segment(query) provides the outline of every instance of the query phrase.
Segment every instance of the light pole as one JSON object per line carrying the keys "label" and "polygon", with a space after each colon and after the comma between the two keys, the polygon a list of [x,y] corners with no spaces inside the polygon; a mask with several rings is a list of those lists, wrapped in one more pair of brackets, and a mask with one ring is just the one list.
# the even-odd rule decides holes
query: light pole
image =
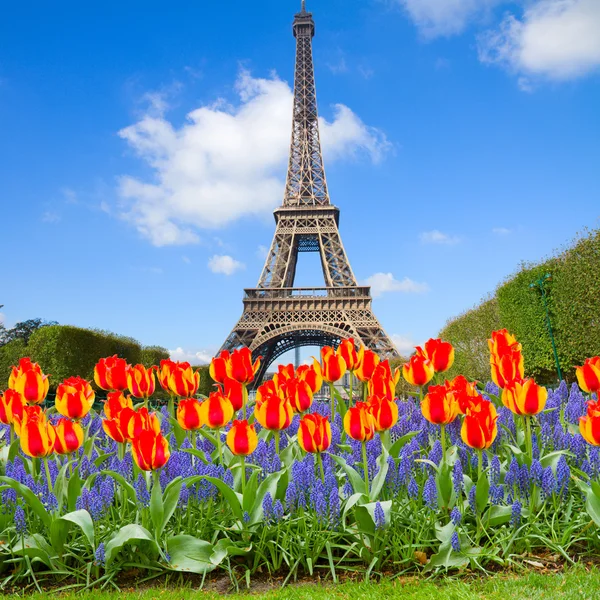
{"label": "light pole", "polygon": [[540,290],[546,315],[546,322],[552,346],[559,381],[562,380],[562,374],[559,361],[557,350],[550,319],[547,301],[547,297],[545,287],[545,283],[551,278],[551,274],[547,273],[546,274],[530,284],[529,288],[537,288]]}

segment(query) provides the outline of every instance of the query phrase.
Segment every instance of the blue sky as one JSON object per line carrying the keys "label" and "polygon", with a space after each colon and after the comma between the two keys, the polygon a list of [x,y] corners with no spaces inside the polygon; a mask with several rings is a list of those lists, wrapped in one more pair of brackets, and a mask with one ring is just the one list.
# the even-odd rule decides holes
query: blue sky
{"label": "blue sky", "polygon": [[[243,287],[255,287],[274,228],[271,212],[282,200],[290,128],[294,49],[291,23],[300,1],[202,3],[114,2],[98,4],[67,2],[6,5],[0,25],[0,194],[3,212],[0,304],[6,324],[33,317],[111,330],[175,350],[174,357],[201,360],[216,351],[240,315]],[[596,0],[307,0],[317,25],[313,45],[325,165],[332,202],[341,208],[341,235],[358,280],[373,283],[375,313],[402,351],[436,334],[448,319],[474,305],[523,262],[539,260],[572,239],[584,226],[598,226],[600,213],[600,37],[600,3]],[[297,281],[298,285],[322,285],[317,258],[302,254]]]}

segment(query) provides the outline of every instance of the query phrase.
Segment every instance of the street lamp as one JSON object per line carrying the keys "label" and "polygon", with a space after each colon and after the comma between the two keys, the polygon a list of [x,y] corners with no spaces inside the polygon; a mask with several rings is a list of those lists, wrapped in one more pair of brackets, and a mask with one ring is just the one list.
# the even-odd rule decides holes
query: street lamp
{"label": "street lamp", "polygon": [[559,361],[557,350],[550,319],[547,301],[547,297],[545,287],[545,283],[551,278],[551,274],[547,273],[546,274],[530,284],[529,288],[537,288],[540,290],[546,314],[546,322],[551,342],[559,380],[562,380],[562,374]]}

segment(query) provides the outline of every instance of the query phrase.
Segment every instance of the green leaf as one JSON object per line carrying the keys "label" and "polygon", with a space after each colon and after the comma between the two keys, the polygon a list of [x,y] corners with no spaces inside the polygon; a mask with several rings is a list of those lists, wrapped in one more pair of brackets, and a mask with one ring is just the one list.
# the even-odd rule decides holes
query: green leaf
{"label": "green leaf", "polygon": [[154,528],[155,538],[159,539],[163,526],[164,511],[163,496],[158,477],[154,477],[153,480],[149,508],[150,514]]}
{"label": "green leaf", "polygon": [[34,562],[39,561],[45,564],[48,568],[52,569],[54,568],[51,557],[52,549],[42,535],[36,533],[31,536],[18,540],[16,544],[10,549],[11,553],[20,556],[28,556]]}
{"label": "green leaf", "polygon": [[450,522],[443,526],[442,526],[440,522],[435,522],[435,534],[437,539],[442,543],[446,542],[450,542],[452,535],[456,528],[454,523]]}
{"label": "green leaf", "polygon": [[453,492],[454,492],[451,471],[449,465],[446,463],[441,463],[436,476],[436,485],[438,493],[440,508],[451,508]]}
{"label": "green leaf", "polygon": [[156,536],[160,537],[169,521],[176,510],[179,500],[181,489],[183,485],[183,481],[181,477],[177,477],[168,484],[163,495],[163,506],[164,510],[162,523],[158,529]]}
{"label": "green leaf", "polygon": [[373,502],[377,499],[384,485],[389,466],[388,463],[388,458],[389,454],[385,447],[382,447],[382,451],[376,462],[378,463],[379,469],[372,482],[369,495],[370,498]]}
{"label": "green leaf", "polygon": [[331,458],[339,465],[341,466],[346,473],[355,492],[363,494],[365,493],[365,484],[363,479],[354,468],[347,464],[347,463],[342,457],[331,454]]}
{"label": "green leaf", "polygon": [[186,452],[193,455],[194,456],[198,457],[204,464],[209,464],[209,462],[205,455],[204,451],[199,450],[194,448],[184,448],[186,449],[181,449],[181,451]]}
{"label": "green leaf", "polygon": [[244,511],[250,512],[254,504],[254,500],[256,496],[256,493],[258,485],[258,480],[259,472],[255,470],[251,475],[245,486],[242,503]]}
{"label": "green leaf", "polygon": [[23,497],[32,511],[37,515],[48,530],[50,529],[52,518],[36,495],[26,486],[9,477],[4,476],[0,476],[0,482],[6,484],[6,487],[2,485],[2,489],[12,488]]}
{"label": "green leaf", "polygon": [[242,495],[233,490],[223,481],[217,478],[209,476],[198,476],[211,482],[219,489],[225,500],[230,506],[233,512],[238,519],[242,520],[243,516],[242,501],[243,499]]}
{"label": "green leaf", "polygon": [[262,520],[263,514],[263,509],[262,505],[264,498],[267,493],[270,493],[272,498],[275,499],[277,493],[278,483],[284,471],[279,472],[273,473],[267,476],[260,485],[253,497],[253,503],[250,515],[252,519],[249,521],[253,524]]}
{"label": "green leaf", "polygon": [[117,480],[121,486],[125,491],[130,500],[136,505],[137,499],[135,490],[131,484],[125,480],[123,476],[116,472],[109,470],[102,470],[97,474],[108,475]]}
{"label": "green leaf", "polygon": [[541,467],[545,468],[549,466],[553,467],[555,469],[557,463],[561,456],[565,455],[566,456],[573,456],[572,453],[565,450],[558,450],[560,451],[555,451],[548,454],[544,456],[540,459]]}
{"label": "green leaf", "polygon": [[398,458],[400,452],[404,445],[414,437],[420,433],[420,429],[419,431],[412,431],[398,439],[392,444],[389,450],[389,455],[395,458]]}
{"label": "green leaf", "polygon": [[480,477],[476,485],[476,489],[475,498],[477,510],[480,515],[485,508],[488,502],[489,494],[489,490],[490,486],[486,472],[482,472]]}
{"label": "green leaf", "polygon": [[591,489],[586,498],[586,510],[588,514],[597,526],[600,527],[600,499]]}
{"label": "green leaf", "polygon": [[152,536],[148,530],[136,524],[129,524],[119,529],[111,539],[105,544],[105,559],[107,565],[115,559],[121,549],[128,544],[134,543],[141,546],[142,549],[148,551],[155,557],[158,553],[158,548]]}
{"label": "green leaf", "polygon": [[[375,522],[375,515],[374,515],[377,504],[377,502],[370,502],[365,504],[356,506],[355,511],[355,515],[357,523],[362,531],[369,534],[374,534],[376,529]],[[389,525],[390,521],[392,502],[391,500],[379,502],[383,510],[385,518],[385,525]]]}
{"label": "green leaf", "polygon": [[214,546],[209,542],[187,535],[182,534],[170,538],[167,542],[167,550],[170,556],[170,568],[176,571],[189,572],[200,574],[204,574],[214,570],[227,555],[227,551],[214,553]]}
{"label": "green leaf", "polygon": [[489,526],[493,527],[507,523],[510,521],[512,514],[512,506],[503,506],[495,505],[490,507],[486,514],[482,518],[482,522]]}
{"label": "green leaf", "polygon": [[76,510],[78,511],[70,512],[56,520],[76,525],[80,528],[93,550],[95,547],[95,536],[93,520],[87,510]]}

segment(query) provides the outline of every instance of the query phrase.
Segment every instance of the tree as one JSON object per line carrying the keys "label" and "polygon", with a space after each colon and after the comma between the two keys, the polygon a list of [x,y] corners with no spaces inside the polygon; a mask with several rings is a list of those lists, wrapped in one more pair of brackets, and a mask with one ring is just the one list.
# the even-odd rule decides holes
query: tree
{"label": "tree", "polygon": [[0,346],[18,339],[23,341],[26,345],[29,341],[29,339],[34,332],[43,327],[59,324],[55,321],[46,321],[39,318],[36,318],[17,323],[12,329],[0,331]]}

